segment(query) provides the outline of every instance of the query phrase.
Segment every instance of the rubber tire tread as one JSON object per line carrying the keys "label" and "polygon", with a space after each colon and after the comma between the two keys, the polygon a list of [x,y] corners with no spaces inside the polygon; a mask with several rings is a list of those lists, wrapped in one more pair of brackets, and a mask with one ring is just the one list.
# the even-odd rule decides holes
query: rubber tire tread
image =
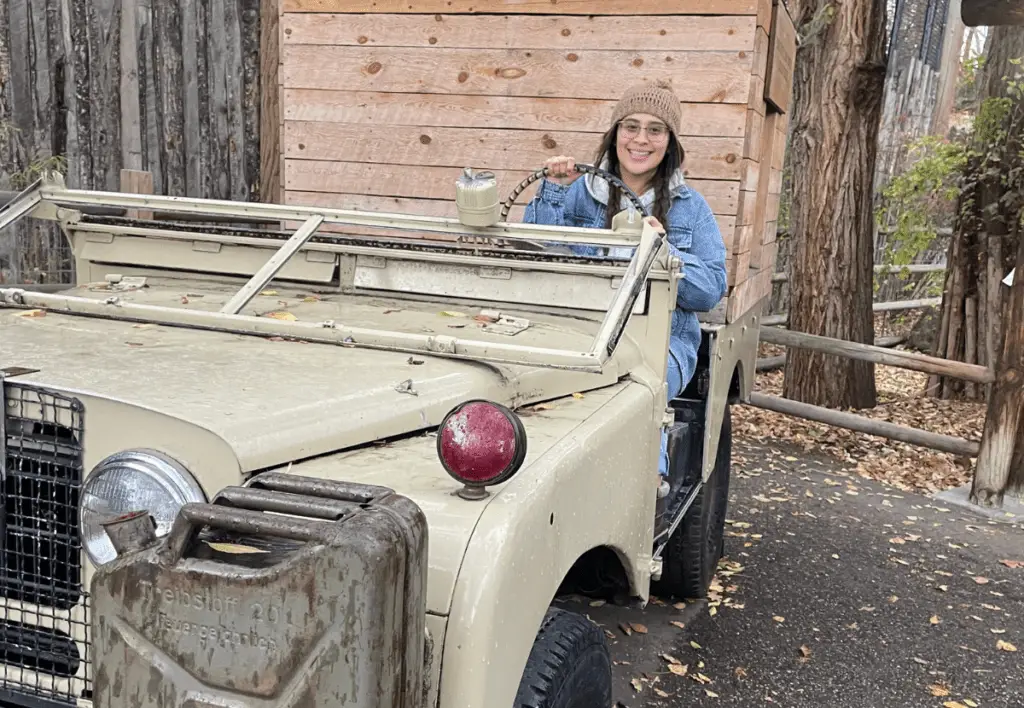
{"label": "rubber tire tread", "polygon": [[725,407],[715,465],[712,473],[666,546],[663,557],[662,577],[652,589],[658,596],[682,599],[702,599],[706,596],[718,562],[724,554],[724,529],[728,498],[731,467],[732,437],[730,405]]}
{"label": "rubber tire tread", "polygon": [[610,656],[604,632],[592,622],[579,614],[557,608],[549,608],[542,622],[529,656],[514,703],[514,708],[604,708],[612,705],[612,669]]}

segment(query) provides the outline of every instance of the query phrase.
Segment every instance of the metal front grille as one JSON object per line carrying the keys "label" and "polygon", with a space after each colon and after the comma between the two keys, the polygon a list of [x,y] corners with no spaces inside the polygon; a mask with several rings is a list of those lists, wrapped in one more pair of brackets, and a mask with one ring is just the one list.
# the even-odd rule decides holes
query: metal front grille
{"label": "metal front grille", "polygon": [[73,702],[91,689],[88,652],[90,643],[87,593],[82,585],[82,553],[78,524],[78,513],[83,475],[83,406],[78,399],[0,379],[4,394],[4,414],[0,431],[0,456],[4,460],[0,509],[0,702],[36,705],[30,698]]}

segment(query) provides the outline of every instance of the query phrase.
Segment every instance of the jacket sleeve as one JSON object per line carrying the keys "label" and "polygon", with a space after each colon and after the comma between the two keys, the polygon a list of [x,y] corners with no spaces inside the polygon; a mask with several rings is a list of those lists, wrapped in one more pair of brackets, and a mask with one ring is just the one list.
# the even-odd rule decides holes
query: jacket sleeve
{"label": "jacket sleeve", "polygon": [[726,265],[726,251],[716,218],[703,198],[697,197],[701,203],[692,228],[668,227],[668,237],[671,253],[681,259],[683,276],[678,285],[677,304],[681,309],[699,312],[707,312],[713,309],[727,292]]}
{"label": "jacket sleeve", "polygon": [[528,204],[525,210],[524,223],[554,226],[576,226],[575,210],[571,208],[573,197],[571,186],[565,186],[543,179],[534,197]]}

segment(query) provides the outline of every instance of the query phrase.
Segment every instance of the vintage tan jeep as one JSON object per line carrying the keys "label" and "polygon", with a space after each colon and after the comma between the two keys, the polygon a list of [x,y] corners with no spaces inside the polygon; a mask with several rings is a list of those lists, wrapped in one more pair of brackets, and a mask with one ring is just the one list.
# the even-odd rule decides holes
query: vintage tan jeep
{"label": "vintage tan jeep", "polygon": [[[97,705],[347,705],[456,707],[610,705],[611,666],[603,632],[585,618],[551,606],[560,593],[579,592],[623,603],[644,603],[650,595],[703,597],[722,550],[731,447],[729,404],[749,394],[759,331],[755,311],[726,325],[705,325],[698,372],[681,398],[667,402],[664,378],[670,319],[681,269],[656,230],[625,217],[615,230],[576,230],[505,223],[474,227],[453,219],[71,190],[52,173],[0,210],[0,229],[22,217],[56,220],[73,246],[79,284],[56,292],[22,287],[0,288],[0,378],[4,403],[0,439],[5,514],[0,607],[0,703],[29,706],[87,704],[104,688]],[[309,675],[329,669],[351,692],[308,693],[296,703],[295,662],[258,671],[250,661],[272,661],[290,635],[244,638],[263,610],[216,618],[235,601],[150,583],[91,583],[132,555],[119,556],[104,523],[125,513],[148,511],[160,540],[217,499],[229,506],[261,486],[283,492],[305,489],[307,502],[270,507],[313,510],[343,502],[366,510],[383,498],[403,500],[407,523],[426,532],[418,555],[407,560],[405,581],[379,587],[344,586],[348,599],[372,591],[406,607],[405,648],[359,658],[383,673],[394,663],[404,682],[390,693],[367,687],[369,673],[322,653]],[[195,665],[175,665],[175,653],[118,613],[133,601],[161,620],[146,621],[192,646]],[[634,248],[629,260],[582,259],[559,248],[573,242]],[[670,430],[671,495],[657,500],[658,440]],[[326,602],[327,587],[293,576],[291,600]],[[150,694],[118,691],[139,669],[122,666],[143,657]],[[97,625],[126,636],[119,652],[94,646]],[[368,637],[395,627],[346,628],[372,652]],[[402,230],[455,237],[448,241],[396,237]],[[183,682],[173,701],[158,686],[171,680]],[[252,674],[261,689],[246,699],[244,684]],[[359,533],[358,512],[338,536]],[[92,599],[112,614],[95,617]],[[317,488],[335,496],[316,503]],[[466,222],[483,213],[467,208]]]}

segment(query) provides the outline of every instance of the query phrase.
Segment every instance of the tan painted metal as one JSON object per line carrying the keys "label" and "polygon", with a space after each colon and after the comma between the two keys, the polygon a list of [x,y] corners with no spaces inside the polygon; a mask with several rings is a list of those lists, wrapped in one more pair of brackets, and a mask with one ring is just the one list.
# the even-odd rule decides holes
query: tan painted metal
{"label": "tan painted metal", "polygon": [[[208,496],[266,470],[389,487],[417,503],[428,521],[426,704],[458,708],[510,705],[540,619],[568,569],[588,549],[606,545],[624,563],[634,598],[645,602],[652,568],[653,515],[659,436],[668,411],[664,375],[680,268],[651,228],[635,233],[504,224],[476,230],[447,219],[68,190],[51,174],[37,188],[38,200],[28,215],[57,220],[72,243],[80,278],[76,285],[56,294],[0,288],[0,365],[36,369],[17,377],[21,383],[72,393],[85,403],[86,469],[118,450],[148,446],[178,459],[198,480]],[[438,462],[432,430],[454,405],[470,398],[488,398],[520,410],[530,446],[522,470],[480,502],[454,496],[457,486]],[[749,395],[756,356],[758,309],[736,324],[703,327],[712,340],[704,476],[710,474],[733,371],[739,369],[741,399]],[[495,237],[514,248],[331,234],[322,229],[308,236],[204,224],[105,217],[95,212],[112,207],[442,233],[468,239]],[[527,245],[577,242],[637,246],[632,263],[610,263],[553,255]]]}

